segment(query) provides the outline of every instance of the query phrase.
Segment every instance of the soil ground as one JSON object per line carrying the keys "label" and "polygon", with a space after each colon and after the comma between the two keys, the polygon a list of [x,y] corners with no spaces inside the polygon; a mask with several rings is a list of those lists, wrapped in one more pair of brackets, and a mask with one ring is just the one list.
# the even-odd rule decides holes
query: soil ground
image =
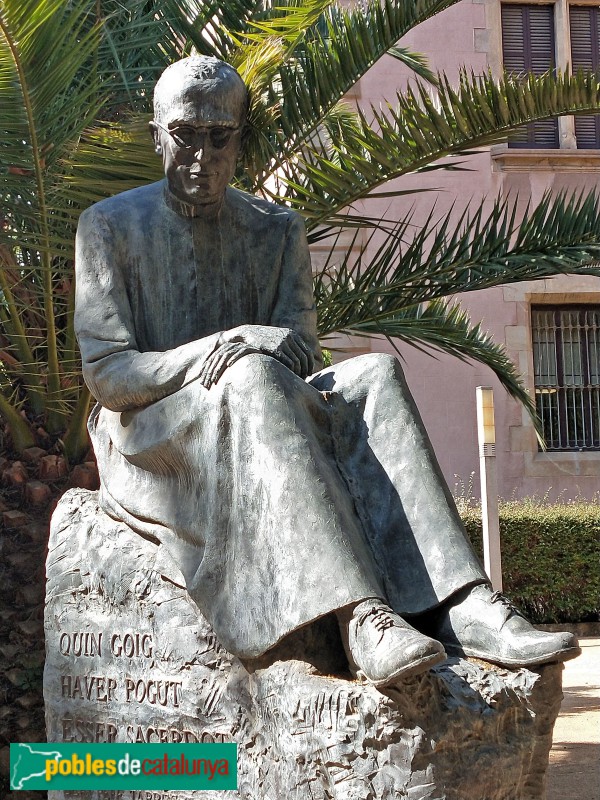
{"label": "soil ground", "polygon": [[18,461],[0,455],[0,800],[43,800],[45,792],[9,792],[9,743],[14,742],[37,742],[45,740],[45,729],[42,681],[45,652],[43,621],[45,589],[45,563],[47,552],[49,518],[59,497],[68,487],[85,485],[89,488],[97,488],[97,471],[92,461],[69,470],[64,459],[52,448],[45,449],[38,447],[29,449]]}

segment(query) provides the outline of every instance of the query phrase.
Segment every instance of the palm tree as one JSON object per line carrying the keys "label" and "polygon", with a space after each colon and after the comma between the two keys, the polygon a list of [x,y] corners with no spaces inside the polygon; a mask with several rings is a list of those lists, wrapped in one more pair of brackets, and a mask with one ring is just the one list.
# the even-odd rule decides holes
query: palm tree
{"label": "palm tree", "polygon": [[[547,198],[520,218],[514,205],[499,199],[485,216],[479,208],[465,211],[457,224],[431,217],[415,234],[410,215],[387,224],[354,212],[355,203],[383,192],[399,196],[404,190],[386,184],[413,172],[441,168],[440,161],[498,141],[521,124],[559,114],[600,110],[600,89],[595,75],[547,75],[520,80],[462,73],[458,87],[430,72],[423,57],[395,45],[412,28],[458,0],[369,0],[347,10],[322,0],[280,0],[276,3],[234,0],[223,5],[199,0],[136,0],[124,7],[113,0],[4,0],[0,15],[0,104],[4,120],[0,181],[3,215],[0,243],[0,412],[9,425],[16,450],[34,443],[33,428],[40,424],[63,439],[66,455],[74,462],[84,451],[89,396],[82,386],[72,327],[72,243],[78,214],[89,203],[160,176],[160,168],[147,139],[151,86],[164,65],[192,50],[233,62],[250,86],[252,99],[245,156],[236,180],[241,187],[293,206],[304,215],[311,242],[330,242],[332,255],[315,279],[320,331],[381,335],[489,364],[509,392],[535,411],[507,355],[448,298],[458,293],[566,272],[600,274],[592,264],[600,255],[600,213],[596,196]],[[361,111],[342,102],[347,91],[380,57],[389,52],[415,71],[418,80],[381,110]],[[351,243],[340,257],[341,233],[354,230]],[[378,247],[354,247],[364,237]]]}
{"label": "palm tree", "polygon": [[0,146],[0,194],[2,225],[0,244],[0,411],[10,429],[13,445],[18,452],[34,444],[39,426],[53,436],[62,436],[66,453],[75,462],[88,449],[85,428],[90,398],[81,381],[80,364],[73,329],[73,237],[79,213],[87,205],[84,178],[77,192],[70,190],[83,132],[102,118],[118,120],[124,108],[144,109],[161,59],[178,58],[178,51],[156,46],[165,23],[157,19],[144,1],[128,3],[128,9],[113,1],[64,3],[60,0],[8,0],[0,7],[0,95],[2,142]]}

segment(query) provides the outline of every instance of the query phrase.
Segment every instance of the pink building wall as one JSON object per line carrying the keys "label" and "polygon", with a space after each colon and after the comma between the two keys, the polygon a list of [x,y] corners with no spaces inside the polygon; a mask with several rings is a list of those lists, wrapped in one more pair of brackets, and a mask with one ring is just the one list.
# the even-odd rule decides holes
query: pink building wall
{"label": "pink building wall", "polygon": [[[494,386],[496,413],[499,492],[505,498],[531,496],[570,499],[580,496],[591,498],[600,491],[600,453],[539,453],[531,423],[518,403],[511,400],[490,371],[482,365],[461,363],[458,359],[438,354],[437,358],[429,357],[406,345],[400,345],[406,374],[445,476],[451,488],[460,483],[468,485],[474,473],[473,493],[479,497],[479,466],[476,433],[475,386],[484,385]],[[537,202],[546,189],[589,188],[600,185],[600,151],[509,151],[502,146],[485,150],[469,159],[470,172],[439,171],[400,180],[403,187],[421,189],[420,193],[392,200],[370,200],[368,212],[396,220],[411,206],[423,220],[433,205],[440,216],[454,204],[458,213],[468,203],[490,202],[499,193]],[[533,391],[533,362],[529,313],[530,302],[589,302],[600,304],[600,278],[564,277],[469,293],[460,299],[473,320],[492,333],[496,341],[504,343],[529,388]],[[432,68],[445,71],[454,82],[462,64],[478,73],[500,65],[499,1],[472,2],[465,0],[416,28],[401,44],[428,54]],[[362,79],[354,95],[364,108],[384,100],[392,100],[409,73],[394,58],[386,57]],[[354,352],[368,350],[392,351],[387,342],[361,339],[349,343]]]}

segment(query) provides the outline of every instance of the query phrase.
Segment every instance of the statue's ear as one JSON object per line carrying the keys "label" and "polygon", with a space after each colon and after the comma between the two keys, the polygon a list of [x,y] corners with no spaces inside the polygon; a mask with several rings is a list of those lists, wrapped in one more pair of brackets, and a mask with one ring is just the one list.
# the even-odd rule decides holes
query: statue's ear
{"label": "statue's ear", "polygon": [[154,143],[155,151],[158,155],[162,155],[162,146],[160,136],[160,129],[152,119],[149,124],[150,133]]}

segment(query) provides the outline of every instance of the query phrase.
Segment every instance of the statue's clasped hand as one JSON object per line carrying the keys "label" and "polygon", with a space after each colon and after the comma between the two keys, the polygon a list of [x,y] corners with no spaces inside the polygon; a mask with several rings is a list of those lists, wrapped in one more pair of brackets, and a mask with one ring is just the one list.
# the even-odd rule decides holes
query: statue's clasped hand
{"label": "statue's clasped hand", "polygon": [[217,383],[224,371],[242,357],[251,353],[263,353],[276,359],[303,379],[312,374],[314,366],[313,354],[300,335],[291,329],[271,326],[244,325],[222,333],[217,347],[205,360],[198,378],[207,389]]}

